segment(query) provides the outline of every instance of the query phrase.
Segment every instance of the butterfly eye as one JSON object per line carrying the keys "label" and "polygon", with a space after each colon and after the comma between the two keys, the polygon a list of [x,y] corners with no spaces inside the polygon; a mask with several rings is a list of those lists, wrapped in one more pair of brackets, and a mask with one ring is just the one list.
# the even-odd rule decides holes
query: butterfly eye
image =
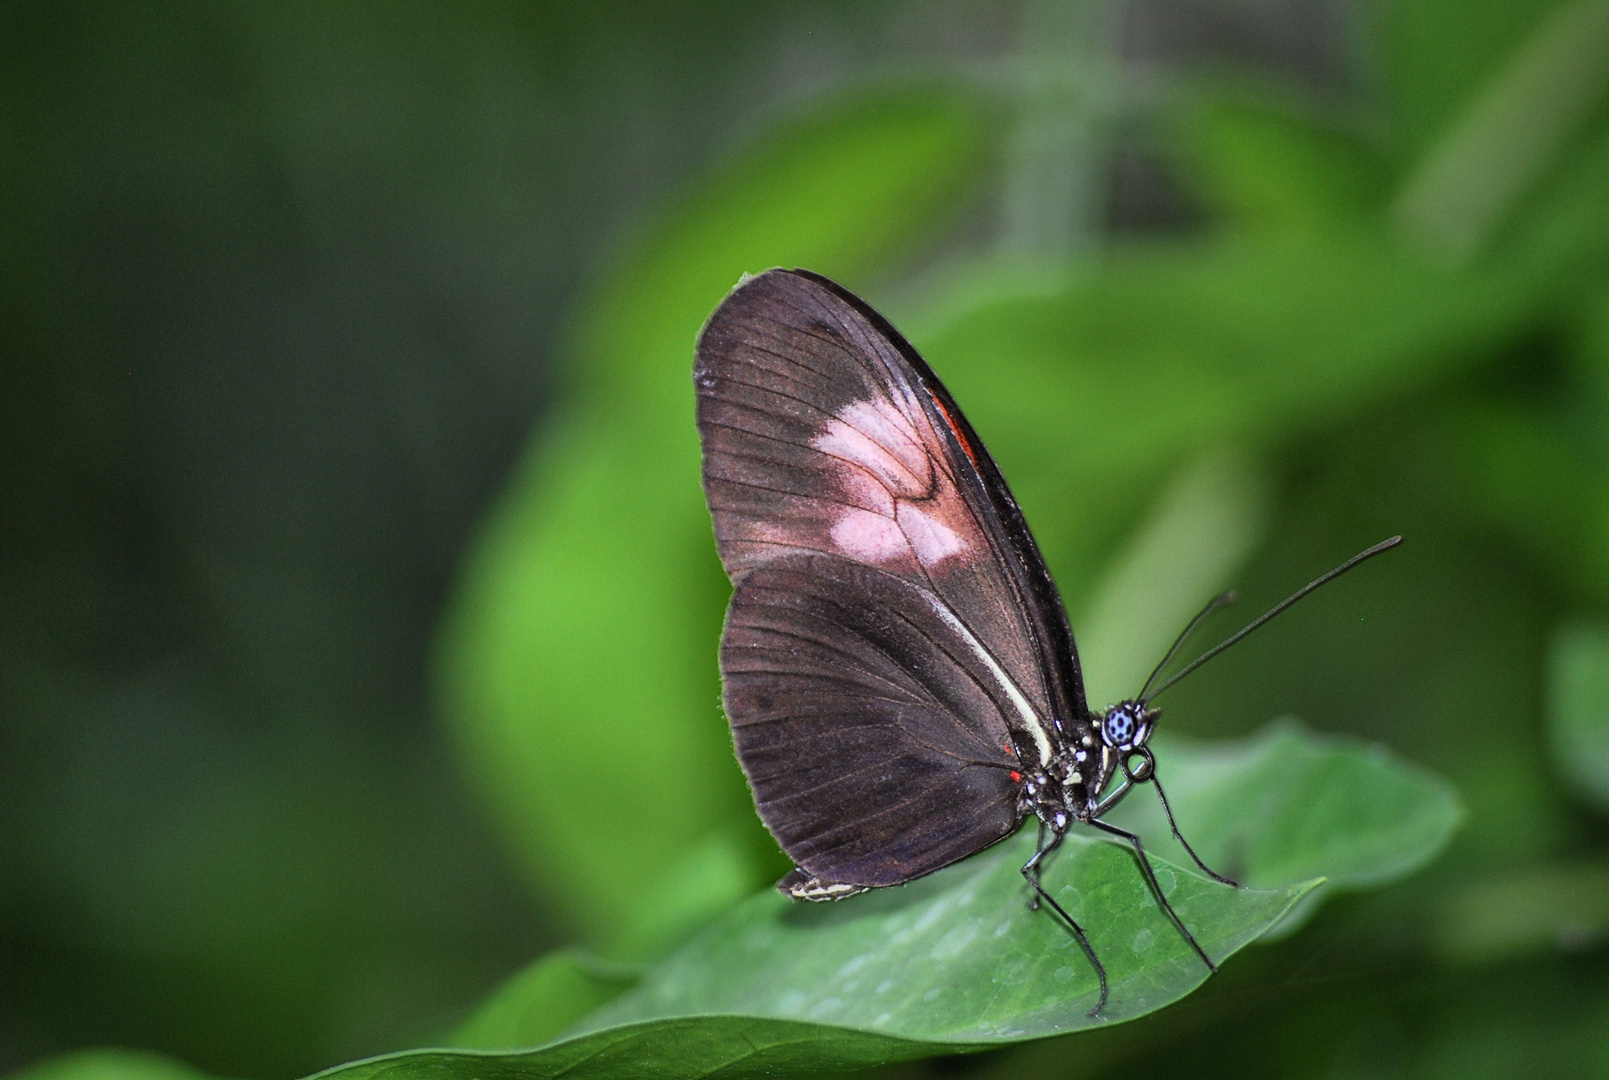
{"label": "butterfly eye", "polygon": [[1126,708],[1120,706],[1111,710],[1103,719],[1102,728],[1103,739],[1109,746],[1116,747],[1130,746],[1136,732],[1136,723],[1133,714]]}

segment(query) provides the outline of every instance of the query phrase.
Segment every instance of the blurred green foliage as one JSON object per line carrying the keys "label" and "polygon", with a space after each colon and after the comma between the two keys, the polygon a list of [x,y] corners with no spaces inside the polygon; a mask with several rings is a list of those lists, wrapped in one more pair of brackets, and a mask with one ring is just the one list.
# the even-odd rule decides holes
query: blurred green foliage
{"label": "blurred green foliage", "polygon": [[1550,643],[1548,661],[1550,741],[1554,762],[1561,775],[1575,786],[1577,791],[1601,808],[1609,808],[1609,636],[1597,625],[1579,624],[1562,627]]}
{"label": "blurred green foliage", "polygon": [[[275,1075],[410,1041],[539,944],[575,936],[611,961],[561,954],[520,976],[501,999],[552,994],[552,1022],[488,1005],[460,1045],[547,1038],[614,993],[623,963],[652,959],[778,873],[778,854],[754,819],[720,719],[713,653],[725,591],[699,496],[688,368],[696,328],[741,272],[797,263],[835,276],[889,313],[945,378],[1010,478],[1064,592],[1101,697],[1123,693],[1188,609],[1230,582],[1253,610],[1382,535],[1410,539],[1170,691],[1164,725],[1196,737],[1242,735],[1281,715],[1376,741],[1450,778],[1470,815],[1446,857],[1402,884],[1326,906],[1302,931],[1242,954],[1186,1001],[1133,1023],[974,1058],[970,1068],[1003,1075],[1502,1076],[1599,1070],[1609,1064],[1604,712],[1609,516],[1609,3],[1402,0],[1357,7],[1359,90],[1326,98],[1245,74],[1204,69],[1117,114],[1070,94],[1078,128],[1135,140],[1193,210],[1188,229],[1100,237],[1099,253],[1005,250],[985,240],[991,201],[1023,159],[1011,136],[1031,84],[955,70],[794,102],[718,155],[731,121],[676,122],[654,93],[613,90],[660,49],[690,114],[723,116],[705,76],[781,8],[632,10],[623,31],[565,4],[521,18],[487,6],[447,32],[417,10],[395,43],[358,16],[173,14],[171,27],[88,8],[77,21],[17,20],[7,94],[38,107],[12,128],[5,305],[19,355],[6,405],[16,493],[7,516],[7,809],[5,899],[14,975],[46,990],[44,1008],[6,999],[24,1056],[69,1032],[174,1050],[213,1070]],[[452,320],[521,290],[571,314],[555,359],[560,397],[459,569],[435,667],[448,737],[545,924],[509,914],[514,889],[451,794],[427,751],[424,696],[399,689],[424,650],[380,634],[385,604],[430,613],[477,502],[473,492],[440,495],[426,509],[463,525],[406,532],[432,555],[388,564],[348,504],[495,475],[543,387],[510,375],[539,331],[506,316],[497,345],[475,344]],[[298,506],[283,478],[319,470],[251,408],[264,355],[305,354],[305,401],[408,451],[368,456]],[[469,240],[515,233],[526,182],[576,214],[622,184],[642,193],[702,162],[575,290],[579,256],[603,229],[472,268]],[[85,356],[147,371],[175,318],[252,288],[287,298],[130,395]],[[61,285],[59,192],[109,173],[96,205],[153,209],[72,218],[83,250],[131,261]],[[374,58],[345,39],[424,60],[417,88],[339,108]],[[341,245],[274,247],[239,227],[260,202]],[[321,94],[299,99],[290,71],[208,43],[264,41],[319,73]],[[367,320],[332,362],[303,346],[342,304],[352,296]],[[432,169],[476,177],[459,206],[396,193]],[[443,104],[483,94],[510,103],[495,129],[465,128]],[[474,438],[429,437],[453,397],[490,412]],[[62,1075],[164,1071],[100,1056],[39,1066]],[[93,465],[124,456],[179,461],[141,485]],[[563,106],[612,94],[646,116],[637,126]],[[183,419],[211,440],[164,442],[141,423],[147,414]],[[388,147],[367,175],[333,152],[368,139]],[[153,774],[131,768],[161,737],[186,748]],[[397,765],[364,765],[399,729],[413,732]],[[200,377],[235,410],[181,407]],[[376,230],[387,199],[416,213],[396,236]],[[42,1028],[48,1009],[117,1019]],[[749,1038],[741,1026],[706,1033],[716,1051]],[[653,1073],[624,1046],[610,1067]],[[97,226],[145,221],[115,244]],[[120,162],[163,162],[159,184]],[[377,466],[416,461],[413,484]],[[375,407],[374,384],[409,387]],[[155,272],[199,248],[182,274]]]}

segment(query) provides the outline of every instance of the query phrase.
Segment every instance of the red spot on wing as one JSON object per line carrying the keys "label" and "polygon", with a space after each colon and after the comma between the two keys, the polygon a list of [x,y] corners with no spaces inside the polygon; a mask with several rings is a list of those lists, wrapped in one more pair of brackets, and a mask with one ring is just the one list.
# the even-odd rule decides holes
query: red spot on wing
{"label": "red spot on wing", "polygon": [[976,455],[967,439],[962,433],[954,419],[949,413],[942,401],[935,396],[930,394],[931,398],[945,420],[963,450],[976,467],[978,463]]}
{"label": "red spot on wing", "polygon": [[1012,770],[1009,774],[1011,779],[1014,783],[1021,782],[1022,778],[1022,774],[1018,771]]}

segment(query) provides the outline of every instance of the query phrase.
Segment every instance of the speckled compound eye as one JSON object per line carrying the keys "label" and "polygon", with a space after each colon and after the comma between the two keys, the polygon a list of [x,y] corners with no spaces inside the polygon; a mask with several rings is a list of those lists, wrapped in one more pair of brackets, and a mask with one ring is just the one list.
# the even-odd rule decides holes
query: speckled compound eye
{"label": "speckled compound eye", "polygon": [[1115,709],[1103,719],[1103,733],[1105,741],[1113,747],[1129,745],[1136,731],[1135,719],[1127,709]]}

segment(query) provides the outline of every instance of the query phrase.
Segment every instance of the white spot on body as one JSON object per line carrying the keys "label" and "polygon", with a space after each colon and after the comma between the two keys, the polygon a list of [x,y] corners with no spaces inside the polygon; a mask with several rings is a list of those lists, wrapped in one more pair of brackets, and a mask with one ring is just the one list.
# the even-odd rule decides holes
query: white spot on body
{"label": "white spot on body", "polygon": [[852,894],[863,890],[861,886],[842,883],[823,883],[815,879],[790,887],[789,895],[796,899],[815,900],[831,899]]}

